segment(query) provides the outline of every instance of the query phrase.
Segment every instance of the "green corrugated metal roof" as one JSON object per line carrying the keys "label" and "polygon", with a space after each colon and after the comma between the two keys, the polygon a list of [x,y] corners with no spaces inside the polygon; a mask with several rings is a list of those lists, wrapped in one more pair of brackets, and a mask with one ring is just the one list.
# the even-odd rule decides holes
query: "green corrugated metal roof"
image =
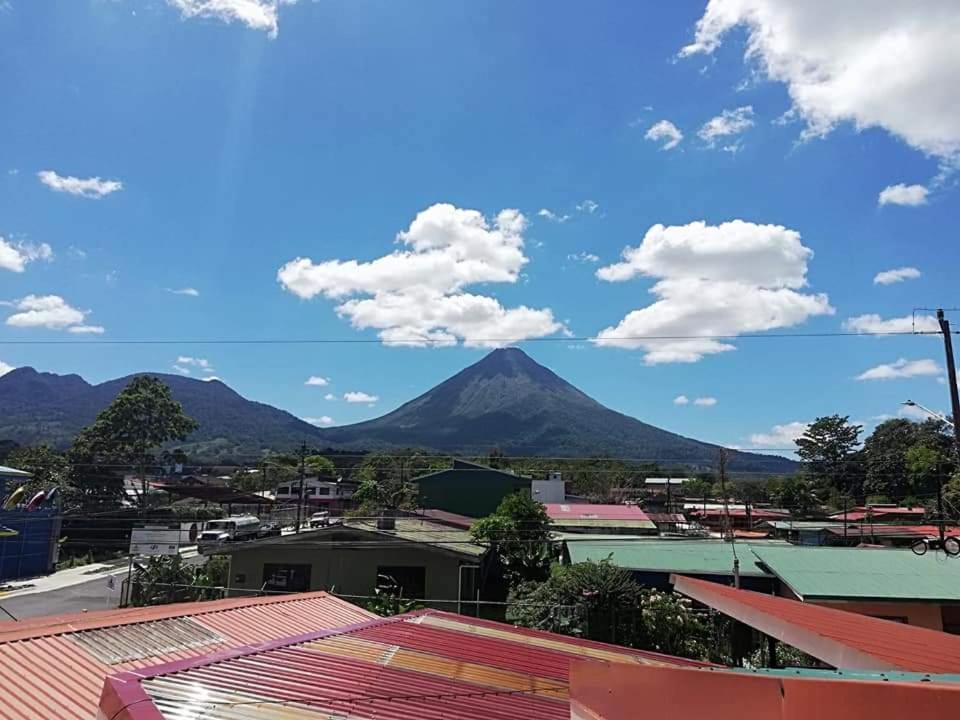
{"label": "green corrugated metal roof", "polygon": [[[700,575],[732,575],[734,555],[732,544],[721,541],[686,541],[641,540],[629,541],[613,539],[605,540],[566,543],[571,562],[600,561],[611,555],[614,564],[630,570]],[[742,576],[769,576],[754,563],[756,559],[746,544],[737,543],[736,548],[740,561],[740,572]]]}
{"label": "green corrugated metal roof", "polygon": [[771,546],[755,546],[751,550],[784,583],[804,600],[819,599],[873,600],[884,601],[911,600],[960,602],[960,559],[947,558],[941,553],[932,552],[920,557],[908,550],[825,547]]}

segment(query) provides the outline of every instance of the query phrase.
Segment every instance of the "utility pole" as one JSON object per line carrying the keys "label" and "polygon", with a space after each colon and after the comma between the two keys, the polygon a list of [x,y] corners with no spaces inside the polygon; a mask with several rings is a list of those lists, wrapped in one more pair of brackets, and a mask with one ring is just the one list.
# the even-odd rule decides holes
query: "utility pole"
{"label": "utility pole", "polygon": [[726,526],[725,536],[731,543],[731,547],[733,554],[733,570],[734,588],[740,589],[740,565],[735,546],[735,537],[730,519],[726,487],[726,475],[727,453],[726,448],[721,448],[719,455],[719,476],[724,505],[725,526]]}
{"label": "utility pole", "polygon": [[307,451],[307,446],[305,441],[303,441],[300,450],[300,477],[297,504],[297,510],[295,528],[296,533],[300,532],[302,512],[304,500],[305,463],[305,459]]}
{"label": "utility pole", "polygon": [[944,309],[937,309],[936,315],[944,341],[946,360],[946,367],[948,375],[948,381],[951,397],[951,408],[955,440],[955,448],[960,460],[960,395],[958,391],[957,374],[953,351],[951,334],[949,321],[945,318]]}

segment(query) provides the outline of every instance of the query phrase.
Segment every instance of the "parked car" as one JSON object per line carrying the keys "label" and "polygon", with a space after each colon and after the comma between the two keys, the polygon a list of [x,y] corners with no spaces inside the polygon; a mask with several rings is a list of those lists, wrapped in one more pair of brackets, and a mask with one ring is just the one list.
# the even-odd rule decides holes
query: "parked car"
{"label": "parked car", "polygon": [[331,519],[328,511],[321,511],[312,514],[309,519],[309,527],[314,528],[325,527],[331,524]]}
{"label": "parked car", "polygon": [[282,535],[282,527],[280,523],[272,522],[261,524],[258,534],[258,537],[262,538],[267,537],[277,537]]}

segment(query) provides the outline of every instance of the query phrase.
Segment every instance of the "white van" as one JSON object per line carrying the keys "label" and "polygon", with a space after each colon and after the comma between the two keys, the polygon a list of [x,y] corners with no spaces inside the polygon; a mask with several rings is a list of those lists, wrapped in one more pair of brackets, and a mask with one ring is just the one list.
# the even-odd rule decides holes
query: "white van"
{"label": "white van", "polygon": [[222,519],[208,521],[198,538],[197,543],[200,552],[223,543],[256,539],[260,529],[260,521],[257,516],[233,516]]}

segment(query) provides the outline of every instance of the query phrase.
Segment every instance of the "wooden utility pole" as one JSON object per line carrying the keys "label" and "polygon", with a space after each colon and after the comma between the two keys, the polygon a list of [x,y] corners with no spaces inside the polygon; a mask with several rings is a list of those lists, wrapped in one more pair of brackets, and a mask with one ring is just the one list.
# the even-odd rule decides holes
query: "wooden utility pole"
{"label": "wooden utility pole", "polygon": [[951,409],[955,441],[955,449],[960,460],[960,395],[958,391],[957,373],[955,364],[949,320],[945,318],[944,309],[937,309],[936,315],[944,341],[946,360],[946,367],[948,375],[948,384],[951,396]]}
{"label": "wooden utility pole", "polygon": [[303,441],[300,450],[300,474],[298,495],[297,502],[297,510],[295,528],[296,533],[300,533],[303,506],[305,494],[304,490],[305,474],[305,459],[307,451],[307,446],[305,441]]}

